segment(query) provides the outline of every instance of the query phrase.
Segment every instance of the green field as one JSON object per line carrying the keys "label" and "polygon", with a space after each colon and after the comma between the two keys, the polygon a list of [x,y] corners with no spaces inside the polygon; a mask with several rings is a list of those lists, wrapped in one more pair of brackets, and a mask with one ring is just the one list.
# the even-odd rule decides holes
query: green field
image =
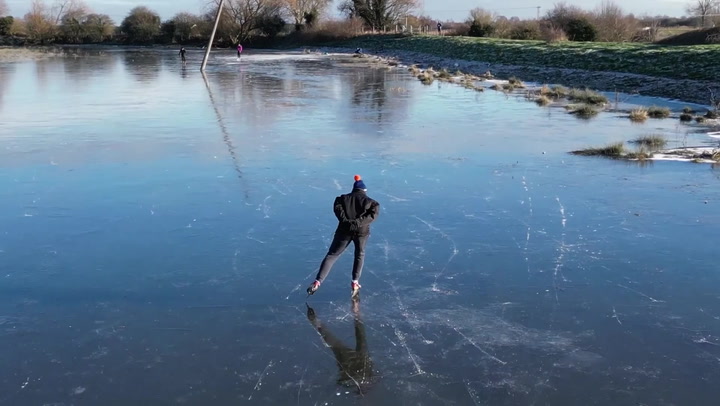
{"label": "green field", "polygon": [[542,66],[560,68],[570,68],[594,71],[607,71],[642,74],[666,78],[703,80],[720,82],[720,45],[676,46],[662,46],[649,44],[625,43],[568,42],[550,44],[539,41],[524,41],[463,37],[413,36],[384,36],[377,35],[360,37],[337,44],[346,47],[361,47],[370,52],[377,50],[398,50],[424,53],[436,56],[458,59],[526,66]]}

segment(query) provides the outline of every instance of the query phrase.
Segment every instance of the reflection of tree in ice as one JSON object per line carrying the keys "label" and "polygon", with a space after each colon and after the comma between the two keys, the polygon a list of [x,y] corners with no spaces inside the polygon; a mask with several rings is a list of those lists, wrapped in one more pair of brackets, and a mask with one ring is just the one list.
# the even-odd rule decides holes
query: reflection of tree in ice
{"label": "reflection of tree in ice", "polygon": [[2,111],[3,105],[4,91],[15,73],[17,64],[4,64],[0,65],[0,114]]}
{"label": "reflection of tree in ice", "polygon": [[350,107],[353,120],[348,122],[354,125],[368,126],[373,133],[382,132],[388,127],[401,120],[407,113],[411,98],[404,92],[395,91],[387,84],[399,81],[401,77],[398,71],[389,71],[388,69],[370,66],[364,69],[354,69],[348,74],[342,76],[343,80],[348,80],[344,92],[351,94]]}
{"label": "reflection of tree in ice", "polygon": [[158,79],[161,69],[162,55],[156,51],[152,50],[147,51],[127,51],[123,52],[124,66],[127,71],[139,82],[144,83],[152,83]]}
{"label": "reflection of tree in ice", "polygon": [[[66,55],[62,60],[63,69],[66,75],[73,83],[75,87],[82,86],[86,86],[94,82],[90,80],[92,78],[106,82],[116,69],[118,65],[119,57],[115,54],[100,50],[69,49],[65,51]],[[145,63],[141,60],[133,63]],[[126,64],[130,62],[125,60]]]}

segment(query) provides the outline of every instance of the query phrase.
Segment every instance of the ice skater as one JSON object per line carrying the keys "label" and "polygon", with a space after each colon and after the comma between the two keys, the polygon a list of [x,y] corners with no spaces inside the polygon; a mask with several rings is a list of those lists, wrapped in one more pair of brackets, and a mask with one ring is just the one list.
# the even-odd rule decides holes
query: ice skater
{"label": "ice skater", "polygon": [[353,297],[357,296],[361,287],[359,283],[364,261],[364,249],[370,234],[370,224],[376,220],[380,211],[380,204],[368,196],[366,186],[359,175],[355,175],[355,180],[352,192],[337,197],[334,202],[334,211],[339,223],[336,229],[333,240],[327,253],[320,266],[316,279],[307,289],[308,296],[314,294],[327,276],[334,264],[350,243],[354,242],[354,260],[352,272],[351,293]]}
{"label": "ice skater", "polygon": [[180,51],[179,52],[180,57],[181,55],[181,60],[184,65],[186,62],[186,51],[184,47],[181,47]]}
{"label": "ice skater", "polygon": [[242,45],[239,43],[238,42],[237,49],[237,59],[240,60],[243,49]]}

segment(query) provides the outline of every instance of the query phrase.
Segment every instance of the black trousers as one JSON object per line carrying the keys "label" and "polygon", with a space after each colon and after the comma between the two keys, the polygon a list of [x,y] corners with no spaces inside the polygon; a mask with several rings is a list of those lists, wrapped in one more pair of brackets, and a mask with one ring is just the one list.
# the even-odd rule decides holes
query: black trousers
{"label": "black trousers", "polygon": [[349,245],[352,241],[354,244],[354,260],[352,274],[352,280],[359,280],[361,275],[364,262],[364,251],[369,235],[358,235],[354,233],[348,234],[340,232],[336,232],[328,252],[322,262],[319,270],[316,279],[321,282],[326,278],[336,261]]}

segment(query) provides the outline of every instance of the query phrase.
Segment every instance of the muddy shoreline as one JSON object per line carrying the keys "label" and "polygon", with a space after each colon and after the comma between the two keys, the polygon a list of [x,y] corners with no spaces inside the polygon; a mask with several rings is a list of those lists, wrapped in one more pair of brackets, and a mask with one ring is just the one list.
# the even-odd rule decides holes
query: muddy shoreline
{"label": "muddy shoreline", "polygon": [[[708,105],[710,97],[710,89],[720,90],[720,83],[685,79],[672,79],[635,74],[612,72],[601,72],[573,69],[510,65],[445,58],[432,55],[407,51],[389,50],[378,51],[371,49],[362,49],[369,55],[395,60],[404,65],[416,65],[421,68],[432,67],[436,69],[446,68],[450,71],[458,70],[480,76],[489,70],[496,78],[505,79],[516,77],[524,81],[546,84],[556,84],[572,87],[585,87],[606,92],[617,92],[664,98],[679,101]],[[318,49],[322,52],[334,52],[353,53],[354,49],[326,47]]]}

